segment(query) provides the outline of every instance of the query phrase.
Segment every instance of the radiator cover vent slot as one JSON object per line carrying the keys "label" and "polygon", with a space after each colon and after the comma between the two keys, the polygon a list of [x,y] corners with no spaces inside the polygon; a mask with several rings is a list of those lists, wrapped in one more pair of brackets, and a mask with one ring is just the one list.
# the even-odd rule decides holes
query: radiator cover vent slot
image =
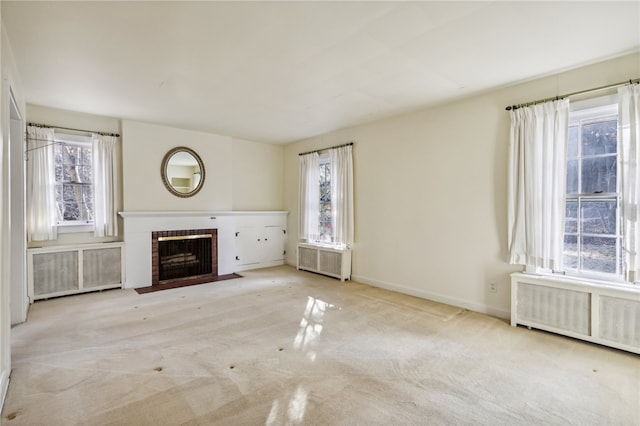
{"label": "radiator cover vent slot", "polygon": [[38,297],[44,295],[70,291],[77,291],[79,288],[78,263],[78,251],[68,251],[66,252],[59,252],[35,254],[32,262],[33,266],[34,296]]}
{"label": "radiator cover vent slot", "polygon": [[121,247],[115,247],[113,248],[106,248],[91,250],[85,250],[83,253],[83,288],[89,288],[98,287],[106,285],[120,285],[122,282],[122,274]]}
{"label": "radiator cover vent slot", "polygon": [[340,275],[342,268],[342,253],[340,253],[325,251],[320,250],[318,254],[319,258],[320,270],[333,275]]}
{"label": "radiator cover vent slot", "polygon": [[630,300],[617,297],[605,296],[600,296],[600,307],[599,330],[601,338],[606,340],[640,348],[640,301],[636,300]]}
{"label": "radiator cover vent slot", "polygon": [[550,287],[520,283],[517,294],[518,300],[518,318],[542,324],[585,335],[590,335],[590,294],[588,293]]}
{"label": "radiator cover vent slot", "polygon": [[298,247],[298,269],[303,269],[318,270],[318,250],[316,249],[302,247]]}

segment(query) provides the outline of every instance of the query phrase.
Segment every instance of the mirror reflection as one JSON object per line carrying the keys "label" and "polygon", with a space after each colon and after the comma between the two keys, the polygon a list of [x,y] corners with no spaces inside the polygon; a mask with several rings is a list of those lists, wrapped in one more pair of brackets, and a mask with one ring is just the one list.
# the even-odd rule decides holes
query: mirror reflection
{"label": "mirror reflection", "polygon": [[204,166],[199,156],[191,149],[184,147],[178,147],[171,150],[165,155],[162,166],[162,174],[163,182],[169,191],[178,196],[183,197],[187,197],[195,195],[203,185],[204,179]]}

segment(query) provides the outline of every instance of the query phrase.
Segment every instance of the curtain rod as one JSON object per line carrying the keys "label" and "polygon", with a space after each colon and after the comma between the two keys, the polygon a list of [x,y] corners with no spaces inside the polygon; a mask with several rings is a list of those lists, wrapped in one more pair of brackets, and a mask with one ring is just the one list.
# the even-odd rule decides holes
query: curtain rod
{"label": "curtain rod", "polygon": [[515,105],[510,105],[505,108],[507,111],[514,110],[519,108],[555,100],[559,100],[561,99],[588,93],[604,90],[622,86],[628,84],[636,84],[640,83],[640,79],[635,79],[622,82],[584,90],[562,95],[538,100]]}
{"label": "curtain rod", "polygon": [[316,150],[300,153],[299,152],[299,156],[315,153],[318,153],[332,149],[340,148],[343,147],[347,146],[351,146],[355,143],[351,142],[350,142],[345,144],[344,144],[327,148],[324,148]]}
{"label": "curtain rod", "polygon": [[35,123],[27,123],[28,126],[31,126],[43,128],[49,128],[74,131],[88,133],[95,133],[103,136],[107,136],[120,137],[120,135],[116,133],[110,133],[94,131],[81,129],[57,126],[48,125]]}

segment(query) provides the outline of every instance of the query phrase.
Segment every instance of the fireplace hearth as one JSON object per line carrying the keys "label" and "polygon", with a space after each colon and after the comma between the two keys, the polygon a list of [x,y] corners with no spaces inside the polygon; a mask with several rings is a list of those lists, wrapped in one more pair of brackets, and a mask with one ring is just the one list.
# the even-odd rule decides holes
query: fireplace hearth
{"label": "fireplace hearth", "polygon": [[176,282],[193,284],[207,282],[218,276],[217,241],[217,229],[193,229],[191,230],[176,230],[152,232],[152,285],[166,284]]}

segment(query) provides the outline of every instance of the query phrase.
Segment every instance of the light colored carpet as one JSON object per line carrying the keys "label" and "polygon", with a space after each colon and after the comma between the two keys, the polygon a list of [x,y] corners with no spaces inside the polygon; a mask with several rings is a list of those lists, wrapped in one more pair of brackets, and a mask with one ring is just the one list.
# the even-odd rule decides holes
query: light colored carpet
{"label": "light colored carpet", "polygon": [[352,282],[345,283],[285,266],[243,273],[244,278],[141,295],[132,290],[115,290],[38,302],[31,306],[28,322],[12,328],[13,371],[1,425],[275,425],[285,424],[350,425],[468,424],[479,425],[640,425],[640,358],[632,354],[521,327],[513,328],[504,320]]}

